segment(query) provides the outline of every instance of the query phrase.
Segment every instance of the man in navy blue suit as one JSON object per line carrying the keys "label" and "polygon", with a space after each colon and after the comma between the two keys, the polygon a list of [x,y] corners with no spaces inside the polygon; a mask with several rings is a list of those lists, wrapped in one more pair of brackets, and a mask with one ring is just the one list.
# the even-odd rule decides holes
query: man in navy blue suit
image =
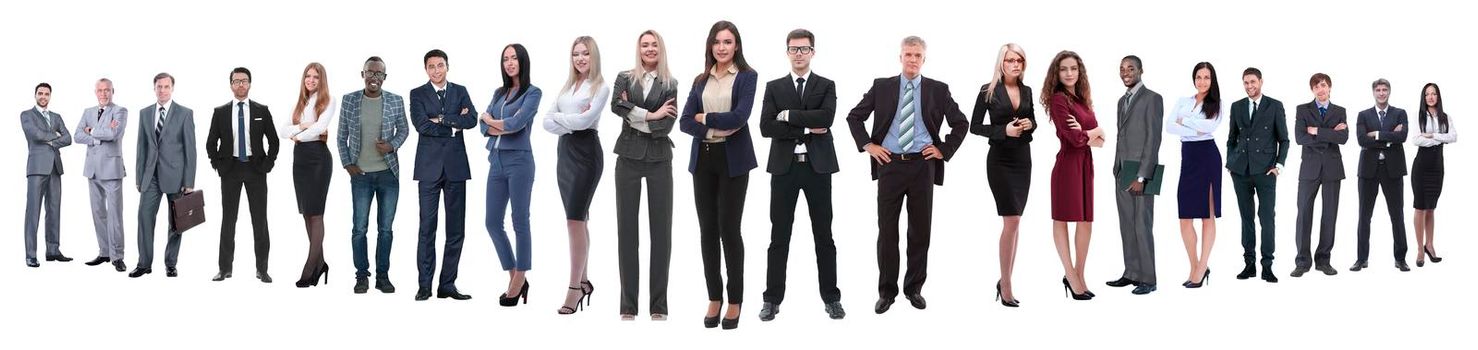
{"label": "man in navy blue suit", "polygon": [[444,198],[446,210],[446,236],[442,272],[437,288],[437,297],[466,300],[472,297],[459,292],[454,286],[465,233],[465,183],[471,176],[461,131],[476,126],[476,111],[464,86],[447,82],[446,75],[449,67],[446,53],[440,50],[430,50],[422,59],[430,81],[410,92],[410,110],[412,123],[420,136],[417,145],[413,177],[419,183],[420,215],[417,254],[417,263],[419,274],[419,288],[414,300],[421,301],[431,298],[431,281],[435,273],[435,238],[437,226],[439,196]]}

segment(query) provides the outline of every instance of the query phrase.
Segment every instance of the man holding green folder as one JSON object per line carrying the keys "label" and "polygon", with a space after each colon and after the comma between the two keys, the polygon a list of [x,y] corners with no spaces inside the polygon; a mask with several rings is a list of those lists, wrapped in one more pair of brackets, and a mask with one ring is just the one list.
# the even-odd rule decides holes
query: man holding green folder
{"label": "man holding green folder", "polygon": [[1120,76],[1128,90],[1119,100],[1117,106],[1117,143],[1113,170],[1116,181],[1115,195],[1119,216],[1120,232],[1123,243],[1125,272],[1118,280],[1106,282],[1113,287],[1135,286],[1132,294],[1143,295],[1156,290],[1155,262],[1152,230],[1153,216],[1153,196],[1158,194],[1164,166],[1158,165],[1157,157],[1161,142],[1164,104],[1161,96],[1145,87],[1140,79],[1143,72],[1141,59],[1132,55],[1122,59],[1120,67]]}

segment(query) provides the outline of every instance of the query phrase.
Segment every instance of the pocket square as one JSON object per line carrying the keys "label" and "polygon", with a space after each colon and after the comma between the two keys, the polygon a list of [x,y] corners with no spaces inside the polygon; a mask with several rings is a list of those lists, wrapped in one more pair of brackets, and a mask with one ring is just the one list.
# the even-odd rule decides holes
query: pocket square
{"label": "pocket square", "polygon": [[252,119],[255,121],[260,121],[264,119],[260,117],[259,117],[255,118]]}

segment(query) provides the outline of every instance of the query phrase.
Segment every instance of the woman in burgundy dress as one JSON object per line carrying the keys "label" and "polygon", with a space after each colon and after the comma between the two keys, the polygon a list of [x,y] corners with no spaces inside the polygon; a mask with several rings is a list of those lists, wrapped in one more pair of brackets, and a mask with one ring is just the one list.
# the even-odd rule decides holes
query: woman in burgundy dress
{"label": "woman in burgundy dress", "polygon": [[[1042,104],[1046,106],[1061,146],[1050,179],[1054,240],[1065,274],[1063,281],[1064,287],[1075,300],[1090,300],[1094,294],[1087,290],[1083,274],[1092,230],[1093,212],[1093,167],[1090,147],[1102,147],[1106,139],[1092,110],[1090,89],[1086,71],[1078,54],[1071,51],[1062,51],[1051,61],[1041,96]],[[1068,222],[1076,222],[1076,233],[1073,242],[1076,248],[1076,260],[1071,254],[1068,239]]]}

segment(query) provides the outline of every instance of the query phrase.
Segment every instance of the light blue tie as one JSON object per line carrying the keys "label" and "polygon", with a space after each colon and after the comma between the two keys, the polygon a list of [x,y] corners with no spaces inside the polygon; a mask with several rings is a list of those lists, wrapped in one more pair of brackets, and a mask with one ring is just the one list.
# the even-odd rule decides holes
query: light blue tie
{"label": "light blue tie", "polygon": [[901,118],[899,136],[899,147],[905,153],[912,153],[915,135],[914,130],[914,118],[915,114],[914,105],[914,88],[911,82],[906,84],[904,93],[900,101],[904,106],[900,112]]}
{"label": "light blue tie", "polygon": [[238,117],[236,141],[237,160],[243,162],[247,162],[246,149],[246,141],[244,109],[244,102],[237,102],[238,112]]}

